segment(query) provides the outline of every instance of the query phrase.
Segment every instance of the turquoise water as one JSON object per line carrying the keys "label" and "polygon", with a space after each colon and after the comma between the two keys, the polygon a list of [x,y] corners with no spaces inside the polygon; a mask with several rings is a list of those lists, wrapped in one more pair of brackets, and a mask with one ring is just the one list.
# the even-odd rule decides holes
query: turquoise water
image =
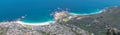
{"label": "turquoise water", "polygon": [[[66,10],[66,8],[70,10],[67,10],[72,13],[83,14],[88,14],[98,12],[103,9],[107,7],[115,6],[119,6],[120,0],[0,0],[0,20],[1,22],[6,21],[12,21],[16,20],[22,16],[27,15],[26,18],[23,19],[23,22],[33,23],[44,22],[53,20],[53,16],[50,15],[52,12],[60,10]],[[61,9],[58,9],[59,8]]]}

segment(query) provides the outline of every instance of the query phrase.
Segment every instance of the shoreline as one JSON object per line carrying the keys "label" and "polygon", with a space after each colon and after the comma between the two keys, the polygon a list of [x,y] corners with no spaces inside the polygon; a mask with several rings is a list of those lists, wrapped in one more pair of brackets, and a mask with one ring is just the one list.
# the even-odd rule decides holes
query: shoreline
{"label": "shoreline", "polygon": [[[52,24],[56,22],[53,20],[50,21],[37,23],[29,23],[21,21],[15,21],[15,23],[18,23],[24,25],[48,25],[52,23]],[[82,14],[70,13],[68,14],[75,15],[89,15],[98,14],[104,12],[106,10],[102,9],[104,10],[100,10],[99,12],[96,12],[88,14]]]}
{"label": "shoreline", "polygon": [[89,14],[83,14],[75,13],[71,13],[69,14],[76,15],[88,15],[99,14],[104,12],[106,10],[103,9],[98,12],[94,12]]}
{"label": "shoreline", "polygon": [[37,23],[28,23],[20,21],[17,21],[15,22],[23,25],[47,25],[55,23],[54,22],[54,21],[43,22]]}

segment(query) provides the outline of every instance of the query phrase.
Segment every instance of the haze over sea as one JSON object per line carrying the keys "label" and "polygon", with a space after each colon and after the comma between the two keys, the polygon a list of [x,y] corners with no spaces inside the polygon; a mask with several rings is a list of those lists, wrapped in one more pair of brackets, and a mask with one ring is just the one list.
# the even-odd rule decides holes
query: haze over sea
{"label": "haze over sea", "polygon": [[0,22],[7,21],[11,21],[16,20],[22,16],[26,15],[26,16],[23,20],[23,22],[32,23],[36,23],[43,22],[52,21],[53,20],[53,16],[49,15],[53,12],[61,9],[65,10],[66,8],[70,10],[67,10],[72,13],[83,14],[88,14],[98,12],[103,9],[107,7],[115,6],[119,6],[120,4],[120,0],[0,0]]}

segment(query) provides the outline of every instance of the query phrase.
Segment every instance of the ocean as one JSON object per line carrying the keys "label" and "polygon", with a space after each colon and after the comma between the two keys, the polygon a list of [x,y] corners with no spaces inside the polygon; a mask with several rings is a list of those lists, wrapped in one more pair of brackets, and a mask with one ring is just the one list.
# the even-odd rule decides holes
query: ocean
{"label": "ocean", "polygon": [[16,20],[22,16],[26,15],[27,16],[23,19],[22,20],[23,22],[30,23],[38,23],[43,22],[54,21],[53,16],[49,15],[55,11],[60,10],[67,10],[71,13],[82,14],[89,14],[98,12],[107,7],[118,6],[120,5],[120,0],[0,0],[0,22],[8,21],[12,21]]}

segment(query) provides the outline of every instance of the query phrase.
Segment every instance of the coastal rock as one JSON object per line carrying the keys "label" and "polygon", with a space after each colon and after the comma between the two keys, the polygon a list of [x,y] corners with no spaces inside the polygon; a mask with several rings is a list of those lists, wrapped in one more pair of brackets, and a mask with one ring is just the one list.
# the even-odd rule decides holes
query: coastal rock
{"label": "coastal rock", "polygon": [[54,16],[53,14],[55,20],[57,21],[58,20],[66,16],[68,16],[68,15],[67,11],[62,11],[60,12],[55,12]]}
{"label": "coastal rock", "polygon": [[[119,15],[120,11],[120,6],[115,7],[117,6],[113,7],[111,7],[101,10],[101,13],[94,14],[88,15],[70,15],[74,18],[70,19],[68,20],[70,21],[64,22],[63,20],[64,18],[60,20],[58,20],[62,22],[58,22],[61,24],[66,25],[73,25],[83,29],[92,33],[94,33],[94,35],[106,35],[107,28],[108,26],[113,27],[120,29],[120,23],[119,25],[120,17],[120,13]],[[65,18],[69,18],[67,17],[66,17]],[[75,16],[77,17],[74,17]]]}

